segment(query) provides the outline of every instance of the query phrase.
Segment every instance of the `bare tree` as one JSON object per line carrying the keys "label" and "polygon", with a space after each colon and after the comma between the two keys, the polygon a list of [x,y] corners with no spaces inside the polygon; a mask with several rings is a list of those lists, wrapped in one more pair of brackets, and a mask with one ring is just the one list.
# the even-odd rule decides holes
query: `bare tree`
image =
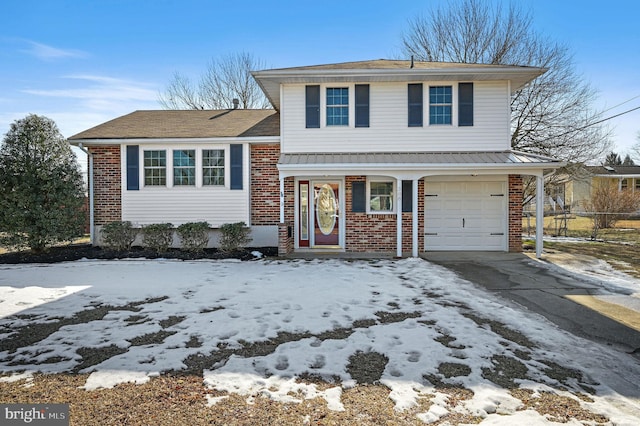
{"label": "bare tree", "polygon": [[631,154],[640,164],[640,133],[639,131],[636,137],[637,141],[631,148]]}
{"label": "bare tree", "polygon": [[499,4],[493,10],[488,2],[479,0],[460,0],[432,10],[429,15],[416,18],[410,22],[409,30],[403,37],[404,54],[413,55],[419,60],[511,65],[524,65],[548,68],[547,72],[533,82],[517,92],[512,96],[511,145],[513,149],[555,157],[573,163],[580,163],[600,157],[609,147],[609,130],[601,125],[594,125],[602,116],[591,107],[597,93],[575,72],[572,58],[567,48],[541,36],[532,29],[532,15],[511,4],[506,12]]}
{"label": "bare tree", "polygon": [[597,184],[592,188],[590,200],[585,204],[586,210],[590,213],[593,222],[592,239],[596,239],[599,229],[610,228],[614,226],[617,221],[629,216],[629,214],[636,212],[640,207],[640,194],[630,190],[619,190],[618,186],[615,182],[605,181]]}
{"label": "bare tree", "polygon": [[163,93],[159,93],[159,102],[164,109],[221,109],[234,108],[234,99],[238,100],[241,108],[248,109],[261,109],[270,108],[270,104],[260,88],[249,72],[266,68],[265,63],[249,53],[243,52],[229,55],[217,60],[212,59],[206,70],[197,83],[177,71]]}

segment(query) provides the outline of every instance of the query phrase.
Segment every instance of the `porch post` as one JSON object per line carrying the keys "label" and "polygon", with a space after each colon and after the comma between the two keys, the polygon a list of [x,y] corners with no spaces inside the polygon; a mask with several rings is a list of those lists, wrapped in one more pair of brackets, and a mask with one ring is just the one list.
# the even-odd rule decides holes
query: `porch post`
{"label": "porch post", "polygon": [[536,257],[541,259],[543,247],[543,237],[544,215],[544,177],[541,175],[536,177]]}
{"label": "porch post", "polygon": [[418,223],[419,217],[418,206],[418,200],[419,196],[418,187],[419,182],[418,179],[413,179],[412,190],[412,257],[418,257],[419,249],[418,245],[419,241],[418,235],[419,229]]}
{"label": "porch post", "polygon": [[402,190],[402,180],[399,178],[396,179],[397,183],[396,185],[397,191],[396,213],[397,215],[397,250],[396,257],[402,257],[403,250],[402,237],[402,199],[403,195]]}
{"label": "porch post", "polygon": [[284,177],[280,176],[279,180],[280,188],[280,223],[284,223],[285,219],[285,203],[284,192],[285,188],[284,183]]}

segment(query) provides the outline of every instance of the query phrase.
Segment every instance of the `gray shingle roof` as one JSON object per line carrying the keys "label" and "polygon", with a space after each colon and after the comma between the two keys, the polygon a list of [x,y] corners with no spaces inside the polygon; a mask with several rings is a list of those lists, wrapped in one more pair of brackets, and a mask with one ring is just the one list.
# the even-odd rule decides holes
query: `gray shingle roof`
{"label": "gray shingle roof", "polygon": [[640,164],[635,166],[588,166],[586,167],[588,171],[596,175],[608,175],[612,176],[625,175],[640,175]]}
{"label": "gray shingle roof", "polygon": [[249,137],[272,136],[279,136],[280,132],[279,114],[273,110],[259,110],[234,109],[230,110],[148,110],[138,111],[119,117],[70,137],[71,141],[99,139],[150,139],[183,138]]}

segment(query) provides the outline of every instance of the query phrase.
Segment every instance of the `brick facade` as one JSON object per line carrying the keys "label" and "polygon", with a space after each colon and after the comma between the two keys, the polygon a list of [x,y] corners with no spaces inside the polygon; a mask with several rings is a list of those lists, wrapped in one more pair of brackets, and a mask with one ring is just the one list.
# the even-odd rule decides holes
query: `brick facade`
{"label": "brick facade", "polygon": [[279,144],[255,144],[251,146],[251,196],[251,225],[275,225],[279,223],[280,208],[279,187],[279,176],[277,165],[280,154],[280,148]]}
{"label": "brick facade", "polygon": [[508,206],[508,227],[509,229],[508,244],[510,252],[522,252],[522,217],[523,185],[523,179],[521,175],[509,175],[508,186],[509,195]]}
{"label": "brick facade", "polygon": [[95,146],[90,148],[90,151],[93,156],[94,201],[94,225],[103,225],[115,221],[122,220],[121,197],[121,151],[119,145],[111,145],[107,146]]}
{"label": "brick facade", "polygon": [[294,200],[295,196],[294,185],[294,177],[289,177],[285,179],[284,201],[285,203],[285,221],[278,224],[279,236],[279,242],[278,251],[279,255],[284,255],[292,253],[294,249],[295,239],[294,220],[295,208],[295,204]]}
{"label": "brick facade", "polygon": [[[346,176],[345,181],[345,215],[346,219],[345,242],[347,252],[368,252],[377,253],[388,252],[397,253],[397,214],[372,214],[352,212],[352,190],[353,182],[366,182],[366,176]],[[413,234],[412,229],[413,217],[412,213],[402,213],[402,250],[406,253],[411,253],[413,244]],[[420,179],[418,189],[418,236],[419,251],[423,251],[424,243],[423,231],[424,193],[424,182]],[[402,194],[409,197],[413,194]]]}

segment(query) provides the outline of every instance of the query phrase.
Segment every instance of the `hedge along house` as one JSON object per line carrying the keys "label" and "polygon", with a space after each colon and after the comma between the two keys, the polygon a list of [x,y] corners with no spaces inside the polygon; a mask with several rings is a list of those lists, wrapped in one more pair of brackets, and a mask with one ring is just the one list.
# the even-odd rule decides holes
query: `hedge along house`
{"label": "hedge along house", "polygon": [[[278,245],[280,254],[295,252],[360,252],[418,256],[420,252],[434,250],[478,250],[521,251],[523,175],[537,177],[537,192],[542,196],[544,174],[563,165],[554,159],[510,151],[510,101],[512,93],[546,71],[531,67],[379,60],[259,71],[252,73],[276,110],[175,111],[137,111],[71,137],[73,143],[87,148],[92,159],[92,209],[95,228],[114,220],[127,220],[140,224],[207,220],[213,227],[242,220],[251,226],[255,245]],[[542,226],[537,227],[537,255],[541,255]]]}

